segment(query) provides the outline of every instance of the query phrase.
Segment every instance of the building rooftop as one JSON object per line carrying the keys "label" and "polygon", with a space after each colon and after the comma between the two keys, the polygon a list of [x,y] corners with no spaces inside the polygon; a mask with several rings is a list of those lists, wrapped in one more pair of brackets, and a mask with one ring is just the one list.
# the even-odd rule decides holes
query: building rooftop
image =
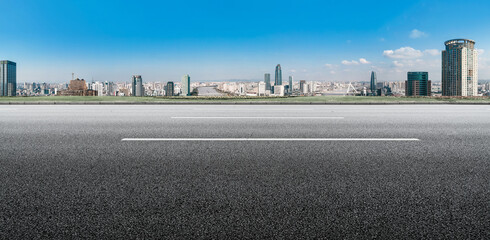
{"label": "building rooftop", "polygon": [[445,45],[459,43],[473,43],[474,45],[475,41],[474,40],[468,39],[452,39],[447,41],[446,40]]}
{"label": "building rooftop", "polygon": [[0,60],[0,64],[11,64],[16,65],[16,63],[8,60]]}

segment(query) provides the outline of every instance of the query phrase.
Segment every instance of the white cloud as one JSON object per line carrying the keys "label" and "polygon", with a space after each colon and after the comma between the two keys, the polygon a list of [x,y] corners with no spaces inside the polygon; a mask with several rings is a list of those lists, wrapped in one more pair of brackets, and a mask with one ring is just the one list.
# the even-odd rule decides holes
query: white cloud
{"label": "white cloud", "polygon": [[336,72],[332,70],[331,72],[330,70],[330,74],[336,74]]}
{"label": "white cloud", "polygon": [[350,61],[346,60],[342,60],[344,61],[340,62],[344,65],[359,65],[359,62],[358,62],[354,60]]}
{"label": "white cloud", "polygon": [[397,67],[403,67],[404,65],[398,61],[393,61],[394,66]]}
{"label": "white cloud", "polygon": [[360,58],[359,61],[361,64],[369,64],[372,63],[368,61],[364,58]]}
{"label": "white cloud", "polygon": [[427,35],[427,34],[417,29],[413,29],[410,34],[410,36],[409,34],[410,38],[414,39],[423,38],[421,37],[426,37]]}
{"label": "white cloud", "polygon": [[424,55],[425,54],[432,56],[436,56],[440,55],[441,51],[437,49],[428,49],[424,51]]}
{"label": "white cloud", "polygon": [[385,50],[383,53],[384,56],[388,58],[395,59],[416,59],[421,58],[425,56],[439,56],[441,53],[441,51],[437,49],[427,49],[423,51],[419,50],[409,47],[404,47],[394,50]]}
{"label": "white cloud", "polygon": [[292,69],[288,71],[291,73],[296,73],[298,71],[294,69]]}
{"label": "white cloud", "polygon": [[394,50],[385,50],[383,53],[384,56],[389,58],[396,59],[410,59],[422,57],[423,55],[422,51],[409,47],[404,47]]}
{"label": "white cloud", "polygon": [[326,67],[331,69],[336,67],[338,65],[331,64],[327,64],[329,63],[325,64]]}
{"label": "white cloud", "polygon": [[483,49],[477,49],[478,55],[480,56],[484,54],[485,50]]}

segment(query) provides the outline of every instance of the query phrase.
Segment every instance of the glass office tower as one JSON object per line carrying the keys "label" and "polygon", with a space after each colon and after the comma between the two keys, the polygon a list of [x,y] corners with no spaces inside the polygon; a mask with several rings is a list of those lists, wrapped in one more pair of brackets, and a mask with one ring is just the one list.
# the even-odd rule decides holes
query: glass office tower
{"label": "glass office tower", "polygon": [[408,72],[407,75],[407,80],[405,83],[405,92],[406,96],[431,96],[431,81],[429,80],[429,76],[428,72]]}
{"label": "glass office tower", "polygon": [[264,90],[271,90],[270,74],[268,73],[267,72],[264,76],[264,81],[266,85],[266,89]]}
{"label": "glass office tower", "polygon": [[300,92],[302,95],[306,93],[307,92],[307,88],[306,81],[304,80],[300,80],[300,87],[299,85],[300,89],[299,87]]}
{"label": "glass office tower", "polygon": [[377,79],[376,72],[372,71],[371,74],[370,87],[371,95],[375,96],[377,91]]}
{"label": "glass office tower", "polygon": [[167,82],[167,83],[165,87],[165,96],[174,96],[174,82],[171,81]]}
{"label": "glass office tower", "polygon": [[141,75],[133,75],[132,78],[132,92],[133,96],[135,96],[139,97],[144,96],[144,89],[142,81],[142,79]]}
{"label": "glass office tower", "polygon": [[282,85],[282,73],[281,66],[279,63],[276,67],[275,72],[275,84],[274,84],[275,86],[280,85]]}
{"label": "glass office tower", "polygon": [[445,42],[446,50],[442,51],[442,96],[477,96],[478,92],[478,54],[475,48],[475,41],[467,39],[453,39]]}
{"label": "glass office tower", "polygon": [[182,95],[185,96],[189,96],[191,95],[190,86],[190,76],[186,74],[182,78]]}
{"label": "glass office tower", "polygon": [[6,60],[2,60],[1,62],[0,60],[0,96],[16,96],[16,63],[11,61]]}

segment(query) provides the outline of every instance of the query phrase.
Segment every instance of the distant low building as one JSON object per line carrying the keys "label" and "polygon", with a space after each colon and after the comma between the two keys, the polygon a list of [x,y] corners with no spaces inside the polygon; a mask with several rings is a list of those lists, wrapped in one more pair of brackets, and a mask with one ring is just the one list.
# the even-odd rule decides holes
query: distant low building
{"label": "distant low building", "polygon": [[130,96],[130,89],[128,88],[120,88],[118,94],[118,96]]}
{"label": "distant low building", "polygon": [[91,90],[87,88],[86,82],[84,79],[80,79],[76,78],[78,79],[71,80],[67,90],[62,90],[57,92],[57,95],[62,96],[97,96],[98,94],[99,93],[95,90]]}
{"label": "distant low building", "polygon": [[275,85],[274,88],[274,94],[277,96],[284,96],[285,94],[285,89],[283,85]]}
{"label": "distant low building", "polygon": [[266,96],[266,83],[264,82],[259,82],[258,87],[258,96]]}
{"label": "distant low building", "polygon": [[239,84],[238,93],[241,97],[242,96],[246,95],[246,91],[245,84],[241,83]]}

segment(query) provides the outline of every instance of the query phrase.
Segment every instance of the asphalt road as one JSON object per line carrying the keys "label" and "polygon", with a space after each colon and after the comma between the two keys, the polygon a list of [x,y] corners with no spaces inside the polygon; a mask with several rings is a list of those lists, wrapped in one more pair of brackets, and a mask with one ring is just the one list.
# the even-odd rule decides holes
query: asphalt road
{"label": "asphalt road", "polygon": [[[398,239],[446,238],[461,239],[490,239],[490,106],[457,105],[321,106],[245,105],[241,106],[185,105],[134,105],[0,106],[0,239],[72,238],[121,239],[259,238]],[[420,141],[293,141],[298,138],[414,138]],[[125,138],[235,138],[227,141],[121,141]],[[254,138],[271,138],[271,141],[255,141]],[[286,141],[272,141],[277,138],[290,139]]]}

